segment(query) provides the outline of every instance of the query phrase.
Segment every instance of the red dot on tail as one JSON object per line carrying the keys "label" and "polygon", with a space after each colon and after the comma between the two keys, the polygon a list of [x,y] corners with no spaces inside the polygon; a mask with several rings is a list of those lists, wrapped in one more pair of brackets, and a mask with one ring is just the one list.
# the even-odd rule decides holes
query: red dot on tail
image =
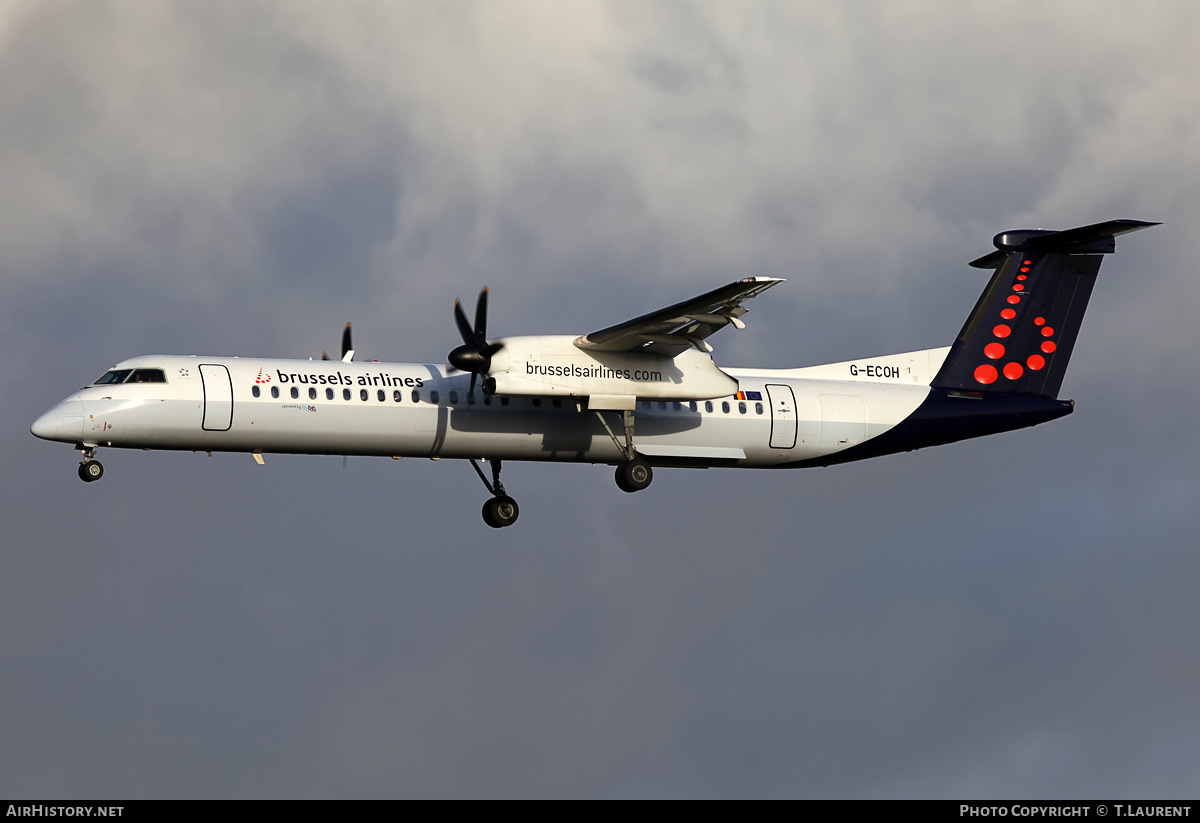
{"label": "red dot on tail", "polygon": [[1001,311],[1001,318],[1008,320],[1012,320],[1016,315],[1015,309],[1007,308]]}
{"label": "red dot on tail", "polygon": [[1023,285],[1018,283],[1018,284],[1013,285],[1012,289],[1015,291],[1021,291],[1025,288],[1024,287]]}
{"label": "red dot on tail", "polygon": [[1034,354],[1027,357],[1027,366],[1032,370],[1036,371],[1042,369],[1045,364],[1045,359],[1040,355]]}
{"label": "red dot on tail", "polygon": [[1005,353],[1005,348],[1001,343],[992,342],[985,346],[984,351],[985,356],[993,360],[1001,358]]}
{"label": "red dot on tail", "polygon": [[1010,362],[1004,366],[1003,372],[1005,377],[1011,380],[1015,380],[1021,377],[1024,370],[1020,364],[1015,362]]}
{"label": "red dot on tail", "polygon": [[999,338],[1007,338],[1011,333],[1011,329],[1008,325],[1000,324],[995,326],[993,330],[994,335]]}
{"label": "red dot on tail", "polygon": [[1021,299],[1019,295],[1011,295],[1007,297],[1007,302],[1014,305],[1020,303]]}
{"label": "red dot on tail", "polygon": [[1056,344],[1052,341],[1047,340],[1042,343],[1040,349],[1047,354],[1052,353],[1056,350]]}
{"label": "red dot on tail", "polygon": [[998,377],[998,373],[995,367],[987,364],[976,367],[974,374],[975,378],[979,383],[987,385],[993,383]]}
{"label": "red dot on tail", "polygon": [[1048,326],[1047,326],[1042,329],[1041,334],[1045,337],[1051,337],[1054,333],[1054,329]]}
{"label": "red dot on tail", "polygon": [[1035,325],[1042,326],[1046,322],[1044,317],[1036,317],[1034,321]]}

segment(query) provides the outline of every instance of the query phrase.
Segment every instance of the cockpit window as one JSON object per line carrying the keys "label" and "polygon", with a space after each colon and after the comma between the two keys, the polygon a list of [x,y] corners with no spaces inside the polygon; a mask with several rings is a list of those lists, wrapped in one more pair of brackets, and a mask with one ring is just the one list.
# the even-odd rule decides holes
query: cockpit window
{"label": "cockpit window", "polygon": [[122,370],[113,370],[107,372],[95,381],[93,385],[97,385],[121,383],[128,377],[132,370],[128,369]]}
{"label": "cockpit window", "polygon": [[121,369],[108,371],[95,381],[93,385],[117,384],[122,383],[166,383],[164,371],[160,369]]}

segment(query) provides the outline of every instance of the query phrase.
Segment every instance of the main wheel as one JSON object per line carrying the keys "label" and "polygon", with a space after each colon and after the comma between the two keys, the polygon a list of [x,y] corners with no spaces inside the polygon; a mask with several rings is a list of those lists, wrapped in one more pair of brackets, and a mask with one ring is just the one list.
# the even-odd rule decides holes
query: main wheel
{"label": "main wheel", "polygon": [[98,461],[94,460],[90,460],[79,465],[78,473],[81,480],[85,482],[93,482],[99,479],[103,476],[103,465]]}
{"label": "main wheel", "polygon": [[616,473],[616,481],[619,488],[626,492],[631,493],[643,490],[650,485],[653,479],[653,473],[650,465],[644,458],[638,457],[630,461],[617,466]]}
{"label": "main wheel", "polygon": [[486,524],[494,528],[502,528],[514,524],[519,516],[519,506],[513,498],[505,496],[491,498],[484,503],[482,514]]}

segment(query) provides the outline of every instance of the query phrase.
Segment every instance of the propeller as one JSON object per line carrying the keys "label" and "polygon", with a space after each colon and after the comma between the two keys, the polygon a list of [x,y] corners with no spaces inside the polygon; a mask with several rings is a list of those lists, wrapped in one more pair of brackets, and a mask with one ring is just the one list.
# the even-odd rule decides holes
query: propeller
{"label": "propeller", "polygon": [[[353,360],[354,351],[352,347],[351,336],[351,324],[349,321],[345,326],[342,337],[341,346],[341,360],[347,361],[347,354],[349,353],[349,360]],[[321,360],[330,360],[326,352],[323,350]]]}
{"label": "propeller", "polygon": [[[354,352],[352,348],[351,323],[347,322],[343,331],[341,346],[342,360],[347,361],[346,354],[350,354],[349,360],[353,360],[353,356]],[[348,456],[343,454],[342,471],[346,471],[348,463]],[[324,361],[330,360],[326,352],[323,350],[321,359]]]}
{"label": "propeller", "polygon": [[488,290],[486,286],[481,290],[477,303],[474,327],[470,325],[457,298],[454,307],[455,320],[464,342],[449,353],[448,360],[453,367],[471,373],[469,393],[473,394],[477,376],[489,374],[492,355],[505,348],[502,342],[488,343],[486,337]]}

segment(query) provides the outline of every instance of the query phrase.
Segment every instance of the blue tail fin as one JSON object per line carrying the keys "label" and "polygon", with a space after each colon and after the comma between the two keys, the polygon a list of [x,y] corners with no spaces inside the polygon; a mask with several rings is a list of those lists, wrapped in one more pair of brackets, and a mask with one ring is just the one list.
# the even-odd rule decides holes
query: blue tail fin
{"label": "blue tail fin", "polygon": [[976,260],[969,265],[996,270],[931,385],[940,389],[977,392],[1027,393],[1057,398],[1103,256],[1114,252],[1116,236],[1159,224],[1132,220],[1115,220],[1062,231],[1018,230],[998,234],[994,239],[997,251]]}

